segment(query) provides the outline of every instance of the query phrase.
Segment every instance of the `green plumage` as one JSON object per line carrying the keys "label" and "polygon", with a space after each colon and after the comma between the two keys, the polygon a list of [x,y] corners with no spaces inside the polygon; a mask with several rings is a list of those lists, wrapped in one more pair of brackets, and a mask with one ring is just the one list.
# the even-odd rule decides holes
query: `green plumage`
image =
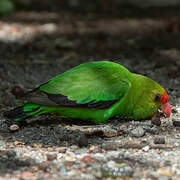
{"label": "green plumage", "polygon": [[[91,62],[82,64],[51,79],[48,82],[41,85],[26,96],[27,102],[21,107],[22,113],[20,113],[20,109],[16,108],[16,113],[13,110],[6,116],[17,121],[30,117],[48,113],[55,113],[61,116],[91,121],[95,123],[103,123],[113,116],[127,117],[137,119],[147,118],[156,112],[160,106],[160,103],[154,101],[155,94],[164,94],[164,89],[154,81],[144,76],[143,76],[129,72],[126,68],[116,63],[105,61],[98,62]],[[109,106],[105,105],[111,102]]]}

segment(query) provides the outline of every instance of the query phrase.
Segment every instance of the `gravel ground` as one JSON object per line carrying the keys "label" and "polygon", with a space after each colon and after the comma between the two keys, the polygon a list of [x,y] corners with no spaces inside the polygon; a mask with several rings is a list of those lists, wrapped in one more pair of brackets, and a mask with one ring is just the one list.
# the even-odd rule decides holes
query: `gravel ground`
{"label": "gravel ground", "polygon": [[[100,17],[95,13],[91,13],[84,17],[76,14],[64,12],[56,13],[16,12],[12,15],[1,18],[0,23],[0,114],[0,179],[67,179],[89,179],[117,179],[121,178],[128,179],[150,179],[175,180],[180,179],[180,70],[180,21],[172,11],[168,19],[150,16],[138,19],[135,16],[131,18],[113,17]],[[21,101],[14,97],[17,96],[56,75],[83,62],[108,59],[123,65],[132,71],[146,75],[161,84],[169,92],[173,112],[170,118],[162,118],[161,121],[153,120],[137,121],[117,118],[110,120],[107,124],[98,125],[86,124],[77,120],[76,121],[68,120],[53,116],[43,116],[29,120],[14,131],[9,130],[9,122],[4,119],[1,112],[8,110],[15,106],[20,105]]]}

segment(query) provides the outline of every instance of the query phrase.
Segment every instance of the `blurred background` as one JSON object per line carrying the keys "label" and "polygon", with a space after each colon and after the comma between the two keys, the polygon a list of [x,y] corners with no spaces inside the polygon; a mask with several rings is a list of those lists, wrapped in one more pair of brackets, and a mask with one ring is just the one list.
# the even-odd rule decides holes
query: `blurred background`
{"label": "blurred background", "polygon": [[61,73],[74,66],[84,62],[102,60],[109,60],[117,62],[123,65],[132,71],[146,75],[156,80],[160,83],[167,89],[178,91],[179,88],[180,70],[180,1],[176,0],[110,0],[50,0],[45,0],[41,1],[33,0],[0,0],[0,77],[1,81],[0,94],[0,102],[5,105],[15,105],[14,96],[11,95],[11,90],[17,85],[26,89],[29,89],[57,74]]}

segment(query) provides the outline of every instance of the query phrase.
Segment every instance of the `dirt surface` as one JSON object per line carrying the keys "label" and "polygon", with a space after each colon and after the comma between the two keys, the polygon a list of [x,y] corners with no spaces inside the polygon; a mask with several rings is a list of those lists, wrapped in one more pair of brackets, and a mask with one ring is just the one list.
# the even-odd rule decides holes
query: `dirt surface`
{"label": "dirt surface", "polygon": [[[176,8],[177,12],[167,8],[159,10],[147,11],[147,16],[133,9],[128,11],[121,9],[122,13],[116,13],[112,15],[104,14],[99,15],[96,11],[87,14],[66,11],[54,12],[14,12],[11,16],[1,17],[0,24],[0,125],[0,179],[79,179],[109,179],[117,179],[121,178],[128,179],[180,179],[180,69],[180,19],[178,15],[180,9]],[[84,62],[100,60],[112,60],[123,65],[133,72],[145,75],[155,80],[163,86],[169,94],[173,112],[170,118],[162,118],[160,122],[153,120],[138,121],[116,118],[103,125],[91,125],[76,121],[72,121],[53,116],[43,116],[29,120],[16,131],[11,131],[9,122],[2,117],[2,112],[21,104],[20,100],[16,99],[14,95],[21,95],[23,90],[27,91],[54,76]]]}

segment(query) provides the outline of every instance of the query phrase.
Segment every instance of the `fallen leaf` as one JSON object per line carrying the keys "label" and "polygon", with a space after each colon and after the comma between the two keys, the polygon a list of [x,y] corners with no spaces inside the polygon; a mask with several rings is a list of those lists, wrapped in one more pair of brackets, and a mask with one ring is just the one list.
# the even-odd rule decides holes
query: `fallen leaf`
{"label": "fallen leaf", "polygon": [[136,145],[141,144],[141,141],[130,141],[126,144],[132,145]]}
{"label": "fallen leaf", "polygon": [[19,146],[24,145],[24,143],[19,141],[16,141],[12,144]]}
{"label": "fallen leaf", "polygon": [[105,137],[109,137],[109,138],[117,136],[124,134],[124,131],[119,131],[115,133],[113,133],[103,132]]}
{"label": "fallen leaf", "polygon": [[90,156],[85,156],[80,160],[85,163],[90,163],[95,161],[95,159]]}
{"label": "fallen leaf", "polygon": [[104,136],[111,138],[112,137],[118,136],[118,133],[110,133],[104,132]]}
{"label": "fallen leaf", "polygon": [[171,177],[175,174],[173,172],[164,168],[160,168],[156,170],[158,171],[157,172],[162,175],[170,177]]}

